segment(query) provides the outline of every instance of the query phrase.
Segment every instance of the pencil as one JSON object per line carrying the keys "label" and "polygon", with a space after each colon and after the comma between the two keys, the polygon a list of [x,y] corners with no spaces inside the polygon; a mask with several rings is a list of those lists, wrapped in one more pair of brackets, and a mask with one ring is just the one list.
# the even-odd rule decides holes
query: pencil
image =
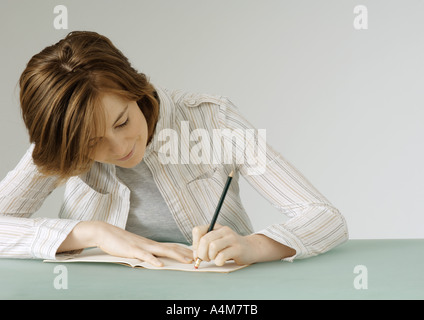
{"label": "pencil", "polygon": [[[213,230],[216,222],[223,203],[229,187],[233,176],[233,171],[230,171],[232,172],[228,175],[227,180],[222,193],[219,201],[212,219],[207,232],[208,233]],[[202,260],[198,257],[197,257],[194,268],[197,270]]]}

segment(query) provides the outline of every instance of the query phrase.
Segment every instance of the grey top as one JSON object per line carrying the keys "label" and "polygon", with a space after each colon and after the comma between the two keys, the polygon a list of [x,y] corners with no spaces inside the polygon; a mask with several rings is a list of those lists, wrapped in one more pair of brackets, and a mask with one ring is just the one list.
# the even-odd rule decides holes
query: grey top
{"label": "grey top", "polygon": [[116,167],[116,171],[118,178],[131,190],[130,201],[130,210],[125,230],[150,239],[161,242],[170,242],[187,243],[186,239],[178,227],[162,195],[157,187],[152,174],[143,159],[138,165],[131,169],[126,168]]}

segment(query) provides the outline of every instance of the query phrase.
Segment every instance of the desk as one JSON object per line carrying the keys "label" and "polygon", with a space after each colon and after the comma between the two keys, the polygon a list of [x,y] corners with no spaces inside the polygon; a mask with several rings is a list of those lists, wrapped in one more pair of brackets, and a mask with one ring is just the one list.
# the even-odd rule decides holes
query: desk
{"label": "desk", "polygon": [[[158,299],[162,300],[175,299],[185,300],[200,299],[240,299],[244,300],[279,299],[424,299],[424,239],[419,240],[352,240],[322,255],[302,260],[296,260],[292,263],[278,261],[255,264],[229,274],[180,272],[134,269],[120,265],[91,263],[75,263],[61,264],[67,267],[68,289],[54,289],[54,279],[65,274],[54,273],[56,263],[44,263],[40,260],[0,259],[0,299]],[[356,277],[360,277],[367,282],[368,289],[356,289],[354,283]],[[357,265],[365,266],[367,273],[362,269],[355,274],[354,270]],[[195,290],[201,286],[203,290]]]}

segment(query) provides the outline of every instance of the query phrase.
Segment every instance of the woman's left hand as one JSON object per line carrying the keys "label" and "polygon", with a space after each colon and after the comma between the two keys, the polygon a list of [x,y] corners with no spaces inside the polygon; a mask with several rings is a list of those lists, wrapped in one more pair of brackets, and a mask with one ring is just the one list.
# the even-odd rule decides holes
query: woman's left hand
{"label": "woman's left hand", "polygon": [[193,237],[193,259],[201,258],[204,262],[213,260],[217,266],[223,266],[227,260],[233,260],[236,264],[241,265],[250,264],[263,261],[269,261],[282,259],[286,257],[293,256],[296,252],[295,250],[260,234],[253,234],[246,236],[242,236],[238,234],[233,230],[227,226],[216,224],[214,229],[210,232],[207,232],[209,226],[206,225],[194,227],[192,231]]}
{"label": "woman's left hand", "polygon": [[249,236],[241,236],[234,231],[229,227],[216,224],[214,229],[211,232],[207,233],[209,226],[206,225],[194,227],[192,231],[193,237],[193,259],[199,258],[203,261],[209,261],[213,260],[218,267],[224,265],[227,260],[233,260],[240,265],[250,264],[255,262],[255,253],[253,249],[253,244]]}

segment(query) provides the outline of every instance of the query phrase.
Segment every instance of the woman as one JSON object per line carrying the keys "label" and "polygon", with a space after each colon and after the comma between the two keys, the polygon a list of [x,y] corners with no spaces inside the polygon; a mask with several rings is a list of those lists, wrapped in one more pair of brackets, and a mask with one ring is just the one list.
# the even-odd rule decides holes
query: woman
{"label": "woman", "polygon": [[[227,98],[214,96],[167,91],[151,84],[145,76],[132,68],[126,57],[105,37],[93,32],[71,32],[67,37],[31,58],[20,79],[20,99],[23,118],[29,133],[31,146],[16,168],[8,174],[0,184],[0,257],[51,259],[58,253],[96,246],[109,254],[138,259],[161,266],[160,257],[169,257],[188,264],[196,257],[221,265],[233,258],[238,265],[281,259],[291,261],[320,254],[347,240],[348,234],[344,217],[303,176],[268,145],[258,146],[258,151],[267,156],[262,160],[264,170],[256,170],[258,163],[252,165],[248,148],[236,144],[229,161],[223,161],[217,151],[213,154],[222,161],[190,161],[189,153],[197,144],[184,131],[205,130],[213,143],[226,149],[235,143],[222,130],[241,133],[254,129]],[[287,221],[254,233],[248,217],[240,201],[238,183],[239,174],[243,175],[251,185],[277,208],[291,218]],[[31,219],[31,214],[38,210],[47,196],[61,183],[66,183],[65,199],[58,219],[39,218]],[[229,171],[235,172],[215,229],[207,234],[207,228]],[[163,135],[168,131],[181,133],[171,149]],[[169,242],[193,244],[193,251]],[[176,151],[178,161],[163,161]],[[216,141],[212,138],[216,132],[221,133]]]}

